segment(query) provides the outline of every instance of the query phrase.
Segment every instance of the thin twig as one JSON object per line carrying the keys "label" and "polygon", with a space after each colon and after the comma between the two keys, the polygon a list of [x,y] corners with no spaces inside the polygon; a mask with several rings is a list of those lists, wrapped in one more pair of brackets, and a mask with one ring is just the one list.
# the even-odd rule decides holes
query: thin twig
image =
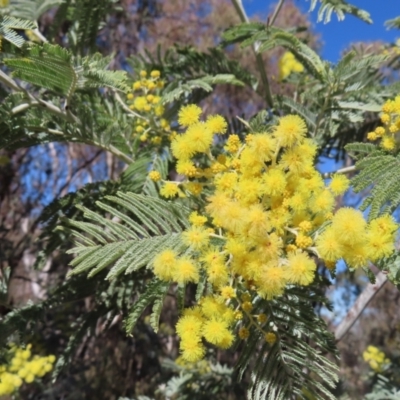
{"label": "thin twig", "polygon": [[282,7],[285,0],[280,0],[276,7],[272,16],[268,24],[268,26],[272,26],[274,23]]}
{"label": "thin twig", "polygon": [[114,93],[116,99],[120,104],[124,110],[136,117],[144,120],[148,121],[148,119],[135,112],[128,107],[124,102],[118,93],[114,91],[113,93]]}
{"label": "thin twig", "polygon": [[331,177],[334,174],[345,174],[353,172],[356,170],[356,166],[355,165],[347,167],[343,168],[342,168],[336,171],[324,173],[323,176],[323,178],[327,178]]}
{"label": "thin twig", "polygon": [[335,336],[336,342],[340,341],[348,332],[357,320],[373,298],[380,290],[384,286],[387,281],[387,275],[380,271],[376,276],[376,280],[375,284],[369,283],[368,285],[360,295],[345,317],[335,330]]}
{"label": "thin twig", "polygon": [[[258,53],[259,44],[257,41],[252,47],[254,53],[256,58],[256,64],[259,72],[261,76],[261,80],[263,84],[265,92],[266,101],[269,107],[273,109],[273,101],[270,87],[263,60],[261,54]],[[233,5],[239,16],[240,20],[244,23],[249,23],[249,19],[245,11],[241,0],[231,0]]]}

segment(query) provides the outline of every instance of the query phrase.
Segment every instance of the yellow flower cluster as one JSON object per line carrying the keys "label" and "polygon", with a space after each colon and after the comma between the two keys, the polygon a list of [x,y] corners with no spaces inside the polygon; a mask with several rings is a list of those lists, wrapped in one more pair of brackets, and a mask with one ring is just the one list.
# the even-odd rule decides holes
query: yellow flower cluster
{"label": "yellow flower cluster", "polygon": [[390,360],[386,357],[384,352],[380,351],[377,347],[371,345],[367,347],[367,348],[363,353],[363,358],[370,366],[375,372],[379,373],[383,371],[385,367],[389,365],[390,364]]}
{"label": "yellow flower cluster", "polygon": [[[265,316],[252,315],[252,299],[257,295],[269,300],[282,294],[288,285],[308,286],[315,278],[318,258],[332,268],[341,257],[352,267],[359,267],[388,255],[394,250],[394,237],[398,227],[389,216],[380,217],[367,224],[360,211],[348,208],[339,209],[334,215],[335,196],[343,193],[350,183],[344,175],[334,175],[328,186],[315,168],[313,161],[317,149],[313,142],[306,138],[307,128],[305,122],[297,115],[288,115],[280,118],[278,124],[268,132],[249,134],[244,141],[234,134],[228,138],[223,152],[211,148],[215,134],[225,133],[227,129],[226,121],[220,116],[209,117],[206,121],[200,121],[201,109],[193,104],[182,108],[179,114],[179,122],[186,130],[171,142],[172,153],[177,159],[177,171],[185,177],[180,182],[166,182],[160,193],[167,198],[179,194],[180,188],[190,193],[189,185],[199,185],[206,192],[205,205],[189,217],[191,225],[182,235],[182,241],[189,248],[183,256],[168,248],[157,255],[153,262],[155,275],[160,279],[184,284],[198,282],[201,275],[205,275],[214,292],[214,296],[201,299],[198,306],[185,312],[176,329],[181,338],[182,357],[188,361],[196,361],[205,354],[202,339],[221,348],[228,348],[233,341],[232,324],[244,316],[262,331],[266,341],[272,345],[277,338]],[[238,336],[244,340],[248,335],[248,327],[242,327]],[[235,315],[234,304],[241,312]]]}
{"label": "yellow flower cluster", "polygon": [[161,144],[163,137],[168,138],[171,136],[171,129],[167,120],[163,118],[164,108],[161,103],[161,99],[160,92],[164,86],[164,81],[160,80],[160,71],[156,70],[151,71],[149,77],[146,71],[142,70],[140,73],[140,79],[134,82],[132,86],[132,92],[128,93],[127,100],[129,107],[137,116],[134,123],[133,130],[133,137],[138,137],[140,141],[145,142],[149,141],[156,145]]}
{"label": "yellow flower cluster", "polygon": [[367,136],[368,140],[375,141],[381,138],[380,145],[383,149],[391,151],[397,147],[396,140],[396,136],[400,131],[400,96],[397,96],[395,99],[386,101],[382,107],[381,121],[384,126],[379,126],[373,131],[369,132]]}
{"label": "yellow flower cluster", "polygon": [[280,58],[278,63],[279,75],[279,80],[282,80],[288,77],[292,72],[299,73],[303,72],[304,71],[304,67],[295,57],[292,52],[285,52],[281,58]]}
{"label": "yellow flower cluster", "polygon": [[30,344],[24,349],[22,348],[12,347],[10,351],[10,362],[6,365],[0,365],[0,396],[14,393],[23,383],[32,383],[37,378],[41,378],[53,369],[53,365],[55,361],[55,356],[51,355],[46,357],[40,357],[36,355],[32,356]]}

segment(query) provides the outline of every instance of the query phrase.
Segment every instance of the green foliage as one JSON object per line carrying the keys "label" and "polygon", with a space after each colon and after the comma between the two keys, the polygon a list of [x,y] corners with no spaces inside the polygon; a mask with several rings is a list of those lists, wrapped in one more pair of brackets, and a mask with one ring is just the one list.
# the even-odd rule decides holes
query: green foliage
{"label": "green foliage", "polygon": [[400,29],[400,17],[396,17],[396,18],[385,21],[385,27],[386,25],[388,29]]}
{"label": "green foliage", "polygon": [[67,253],[78,254],[71,264],[74,268],[69,275],[73,275],[89,271],[89,277],[93,276],[113,264],[113,266],[105,279],[114,279],[122,273],[129,274],[145,266],[149,267],[155,255],[163,248],[178,248],[182,246],[179,234],[188,223],[186,219],[188,212],[185,208],[162,200],[142,195],[118,192],[116,196],[106,196],[107,203],[96,202],[97,207],[112,215],[110,220],[87,208],[76,206],[84,212],[84,216],[89,222],[76,221],[70,220],[69,224],[71,232],[77,240],[76,246]]}
{"label": "green foliage", "polygon": [[10,0],[9,9],[10,15],[16,17],[25,19],[33,21],[37,21],[41,15],[50,9],[54,7],[58,6],[63,3],[63,0]]}
{"label": "green foliage", "polygon": [[363,152],[364,156],[362,158],[358,155],[359,160],[356,163],[356,168],[360,171],[352,180],[353,189],[357,193],[373,187],[368,196],[364,199],[360,209],[365,210],[369,208],[369,220],[375,218],[382,213],[393,213],[400,203],[400,179],[399,168],[400,162],[399,155],[386,152],[374,146],[364,144],[356,144],[354,145],[349,145],[345,148],[351,153],[356,152],[356,153]]}
{"label": "green foliage", "polygon": [[110,59],[97,54],[82,59],[78,57],[74,58],[71,52],[59,46],[46,43],[42,45],[33,45],[29,47],[23,57],[10,58],[5,60],[5,64],[11,68],[15,77],[38,86],[52,90],[71,98],[76,89],[80,89],[85,90],[89,88],[108,87],[123,90],[127,90],[126,81],[126,74],[122,71],[109,71],[105,70],[109,63]]}
{"label": "green foliage", "polygon": [[[266,342],[264,335],[252,326],[249,337],[246,341],[238,363],[239,377],[243,376],[249,366],[251,371],[251,387],[248,393],[250,399],[288,399],[295,395],[302,399],[305,391],[311,393],[318,398],[335,399],[331,391],[335,388],[338,378],[336,365],[322,354],[336,355],[333,335],[327,331],[326,325],[316,314],[312,306],[313,302],[325,302],[324,297],[312,291],[294,288],[288,290],[286,295],[278,299],[267,302],[258,298],[254,306],[254,312],[268,310],[268,321],[277,339],[272,345]],[[254,360],[254,354],[258,355]]]}
{"label": "green foliage", "polygon": [[378,381],[374,386],[372,392],[365,396],[365,400],[395,400],[399,398],[400,394],[400,390],[392,385],[388,379],[381,375],[378,375]]}
{"label": "green foliage", "polygon": [[179,82],[174,83],[173,85],[169,85],[164,92],[162,100],[164,104],[172,103],[174,101],[178,100],[182,97],[188,97],[193,91],[197,89],[201,89],[209,93],[214,89],[212,85],[223,84],[228,84],[240,86],[244,86],[244,83],[235,78],[235,76],[231,74],[218,74],[214,76],[204,76],[200,78],[196,79],[189,80],[183,83]]}
{"label": "green foliage", "polygon": [[223,37],[226,45],[232,43],[241,42],[241,47],[256,45],[257,52],[261,53],[279,46],[284,47],[293,52],[296,56],[313,75],[320,78],[324,76],[325,67],[323,62],[316,52],[297,38],[294,34],[279,28],[266,26],[261,23],[243,23],[225,31]]}
{"label": "green foliage", "polygon": [[83,55],[96,50],[96,40],[99,30],[102,26],[108,14],[115,10],[115,0],[78,0],[80,1],[65,0],[61,4],[56,13],[52,27],[51,37],[55,37],[62,26],[68,24],[72,25],[68,34],[71,47],[76,54]]}
{"label": "green foliage", "polygon": [[17,47],[21,47],[25,43],[25,39],[16,30],[27,30],[37,29],[37,24],[29,20],[18,18],[8,15],[0,15],[0,37],[3,38]]}
{"label": "green foliage", "polygon": [[328,23],[331,19],[332,13],[336,14],[339,21],[344,20],[346,14],[352,15],[368,23],[372,23],[372,20],[368,12],[357,7],[343,0],[311,0],[310,11],[313,11],[318,3],[321,3],[318,13],[318,22],[324,21],[324,23]]}
{"label": "green foliage", "polygon": [[169,284],[165,283],[165,282],[155,279],[148,284],[145,292],[141,294],[140,298],[138,300],[133,306],[128,315],[124,323],[127,334],[131,334],[132,331],[138,319],[144,311],[150,304],[154,303],[153,310],[151,317],[151,324],[153,328],[157,333],[158,327],[158,321],[162,306],[164,297],[169,288]]}
{"label": "green foliage", "polygon": [[203,361],[193,365],[184,366],[180,366],[166,359],[163,363],[163,367],[174,372],[174,375],[160,391],[164,398],[175,398],[181,400],[188,400],[192,399],[201,400],[206,400],[211,398],[215,400],[223,400],[227,399],[229,395],[236,387],[233,369],[218,363]]}

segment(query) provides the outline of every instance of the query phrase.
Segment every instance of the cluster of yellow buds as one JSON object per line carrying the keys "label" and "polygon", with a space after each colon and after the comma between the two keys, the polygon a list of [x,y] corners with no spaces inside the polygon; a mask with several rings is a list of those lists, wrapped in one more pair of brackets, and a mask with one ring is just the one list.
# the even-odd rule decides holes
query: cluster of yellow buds
{"label": "cluster of yellow buds", "polygon": [[[397,224],[388,216],[379,217],[368,224],[360,211],[349,208],[341,208],[334,213],[335,196],[345,193],[350,182],[343,174],[334,174],[328,186],[312,162],[318,150],[312,140],[306,138],[307,128],[305,122],[298,115],[288,115],[280,118],[278,124],[266,132],[250,134],[243,140],[236,135],[230,135],[223,149],[212,145],[218,136],[227,132],[227,124],[222,116],[214,115],[201,122],[202,109],[195,105],[187,105],[180,110],[177,121],[186,130],[172,140],[171,150],[177,161],[176,170],[183,177],[176,182],[166,181],[160,191],[162,197],[171,198],[181,194],[200,197],[205,203],[189,217],[191,225],[182,235],[182,242],[189,248],[183,255],[170,248],[160,252],[153,261],[154,273],[159,279],[180,284],[197,283],[203,275],[214,291],[201,298],[197,306],[185,311],[177,326],[177,331],[181,339],[182,358],[192,362],[202,359],[205,352],[203,341],[227,349],[234,341],[233,326],[240,320],[251,321],[240,328],[238,336],[244,340],[249,334],[249,327],[258,327],[268,343],[272,344],[278,339],[272,322],[266,316],[252,315],[253,300],[257,295],[269,300],[283,294],[288,285],[309,286],[315,279],[318,259],[330,268],[334,268],[338,260],[343,259],[351,268],[357,268],[393,253]],[[150,171],[150,178],[159,178],[156,171]]]}
{"label": "cluster of yellow buds", "polygon": [[377,347],[370,345],[369,345],[365,351],[363,353],[363,358],[375,372],[379,373],[383,371],[385,367],[386,367],[390,364],[390,360],[386,357],[384,352],[380,351]]}
{"label": "cluster of yellow buds", "polygon": [[391,99],[386,101],[382,107],[381,121],[384,125],[378,127],[373,131],[369,132],[367,136],[368,140],[374,141],[380,139],[381,139],[380,145],[383,149],[391,151],[397,147],[396,136],[400,131],[400,96],[398,96],[394,99]]}
{"label": "cluster of yellow buds", "polygon": [[14,346],[10,348],[10,360],[8,364],[4,365],[0,365],[0,396],[4,395],[8,395],[16,392],[23,382],[30,384],[36,379],[42,377],[53,369],[53,365],[56,359],[54,355],[42,357],[36,355],[32,355],[31,349],[31,345],[27,345],[25,349]]}
{"label": "cluster of yellow buds", "polygon": [[286,78],[292,73],[300,73],[304,71],[304,67],[295,57],[292,52],[285,52],[278,62],[279,76],[279,80],[282,80]]}
{"label": "cluster of yellow buds", "polygon": [[160,71],[156,70],[151,71],[149,75],[144,69],[140,73],[140,79],[132,83],[132,92],[128,93],[127,100],[129,107],[135,114],[136,118],[134,119],[133,132],[132,134],[134,138],[138,138],[141,142],[149,142],[155,145],[160,145],[164,137],[169,139],[173,134],[167,120],[163,118],[164,108],[161,102],[161,91],[164,86],[164,81],[160,79]]}

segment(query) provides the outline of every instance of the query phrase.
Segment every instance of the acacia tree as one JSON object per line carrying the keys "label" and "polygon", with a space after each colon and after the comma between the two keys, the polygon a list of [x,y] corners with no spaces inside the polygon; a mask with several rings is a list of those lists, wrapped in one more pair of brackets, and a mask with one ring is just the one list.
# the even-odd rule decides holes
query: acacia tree
{"label": "acacia tree", "polygon": [[[175,328],[180,338],[181,355],[174,367],[188,372],[156,392],[146,389],[153,396],[206,396],[213,390],[216,396],[226,398],[232,372],[218,365],[205,366],[201,359],[207,357],[214,362],[228,359],[219,349],[227,350],[237,362],[235,382],[248,381],[248,398],[335,398],[337,380],[335,339],[315,309],[328,305],[324,294],[329,285],[326,274],[333,274],[337,262],[343,259],[351,269],[363,269],[374,283],[375,278],[369,266],[374,263],[378,288],[388,279],[398,284],[397,252],[393,246],[397,227],[391,216],[399,204],[396,165],[399,103],[396,84],[387,84],[381,69],[384,64],[396,72],[395,54],[348,53],[334,66],[320,58],[301,31],[278,26],[284,0],[279,2],[266,23],[249,22],[240,1],[232,1],[232,10],[242,22],[224,31],[220,45],[209,39],[207,52],[191,48],[171,48],[162,53],[132,58],[133,81],[123,72],[107,69],[112,59],[92,52],[103,15],[110,15],[111,2],[67,1],[59,7],[48,35],[59,41],[59,45],[48,42],[33,22],[45,8],[29,8],[19,0],[5,9],[0,23],[3,40],[2,62],[8,69],[0,73],[4,94],[0,145],[8,151],[53,142],[83,143],[109,153],[119,160],[118,178],[89,185],[69,195],[57,199],[42,213],[44,249],[37,262],[38,268],[55,250],[64,261],[66,248],[73,257],[67,280],[57,284],[43,301],[7,312],[0,325],[3,343],[19,336],[23,343],[30,340],[26,328],[53,316],[52,308],[71,313],[70,303],[83,298],[93,299],[74,327],[63,355],[57,358],[55,377],[88,342],[87,331],[96,334],[123,321],[128,336],[136,326],[146,333],[149,325],[157,332],[160,322],[168,321],[171,307],[178,308],[180,316]],[[215,85],[245,86],[248,98],[262,96],[267,107],[248,120],[212,115],[200,120],[202,100],[214,98],[223,114],[223,92],[214,92]],[[360,212],[346,207],[333,212],[335,197],[346,190],[350,181],[344,176],[357,170],[362,171],[351,180],[354,189],[360,191],[376,184],[362,206],[369,209],[368,224]],[[353,166],[322,176],[315,170],[315,154],[336,150],[340,155],[345,148],[360,160]],[[341,19],[348,12],[370,22],[369,14],[343,2],[324,1],[319,16],[328,20],[334,11]],[[278,56],[275,48],[285,48],[279,85],[273,85],[262,54]],[[255,71],[231,59],[228,51],[235,42],[248,49]],[[67,49],[57,37],[58,26],[72,15]],[[347,318],[335,333],[339,341],[357,317]],[[360,301],[367,303],[375,291],[367,288]],[[42,43],[27,41],[16,30],[28,31],[27,36]],[[148,13],[158,13],[157,3],[148,3]],[[148,321],[138,320],[150,305],[151,311]],[[8,275],[3,265],[4,288],[9,286]],[[367,134],[376,144],[359,143]],[[250,111],[238,102],[233,110]],[[47,8],[60,2],[37,2]],[[196,17],[202,10],[196,8],[191,17]],[[106,396],[116,396],[109,387]],[[176,359],[173,351],[165,357]],[[322,178],[332,178],[328,185]],[[130,391],[117,394],[136,395]]]}

